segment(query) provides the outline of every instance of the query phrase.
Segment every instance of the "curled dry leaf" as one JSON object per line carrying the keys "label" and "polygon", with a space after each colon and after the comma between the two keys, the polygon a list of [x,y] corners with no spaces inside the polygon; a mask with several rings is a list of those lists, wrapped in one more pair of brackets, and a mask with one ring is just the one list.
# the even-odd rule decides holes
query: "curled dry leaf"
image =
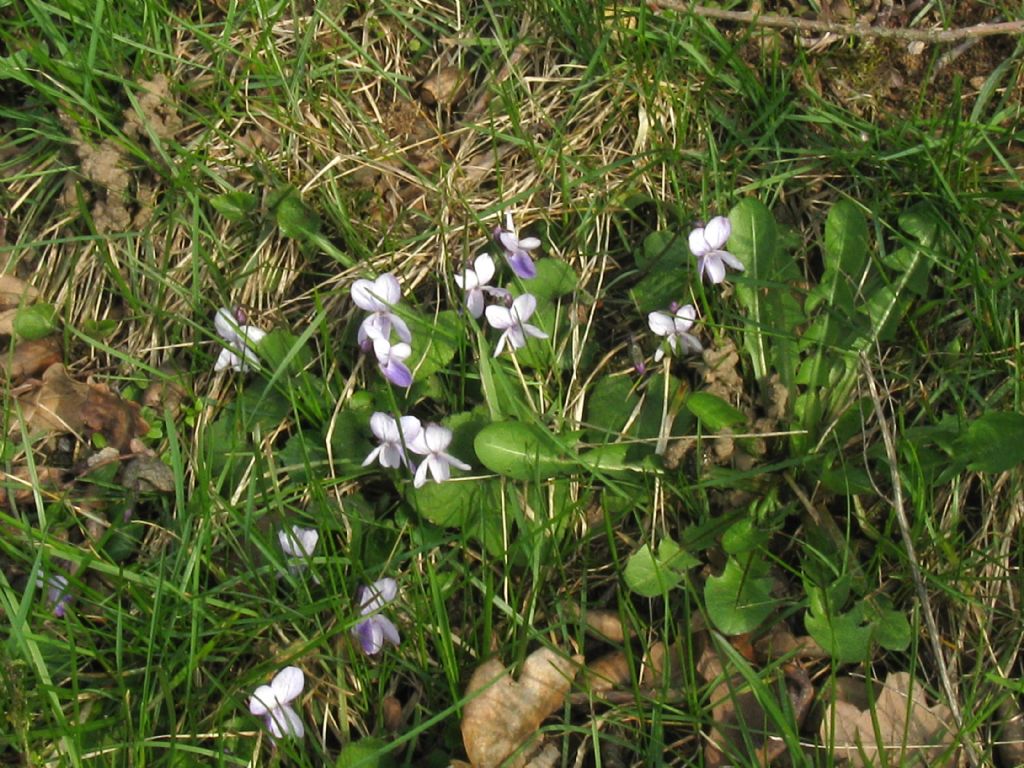
{"label": "curled dry leaf", "polygon": [[617,612],[605,610],[586,610],[585,617],[587,628],[602,638],[614,643],[623,643],[627,637]]}
{"label": "curled dry leaf", "polygon": [[[562,705],[582,660],[580,656],[569,658],[542,647],[526,658],[518,681],[514,680],[500,660],[495,658],[481,664],[472,674],[466,694],[469,699],[465,707],[461,728],[467,755],[473,768],[497,768],[500,764],[512,768],[525,768],[528,764],[527,751],[521,749],[534,737],[542,722]],[[504,761],[517,753],[508,763]]]}
{"label": "curled dry leaf", "polygon": [[12,309],[33,302],[38,299],[39,293],[34,287],[22,280],[10,275],[0,275],[0,311]]}
{"label": "curled dry leaf", "polygon": [[928,706],[923,687],[906,672],[889,673],[884,684],[876,693],[872,707],[862,680],[840,677],[836,699],[827,709],[820,728],[821,741],[830,749],[836,761],[843,761],[852,766],[897,765],[921,764],[955,766],[957,762],[951,725],[951,711],[944,705]]}
{"label": "curled dry leaf", "polygon": [[467,73],[455,66],[445,66],[425,78],[420,85],[419,95],[422,102],[429,106],[437,105],[446,109],[451,107],[460,100],[465,93],[469,80]]}
{"label": "curled dry leaf", "polygon": [[169,466],[160,459],[154,456],[143,455],[131,460],[123,467],[120,477],[121,484],[128,489],[141,492],[158,492],[169,493],[174,491],[175,484],[174,475]]}
{"label": "curled dry leaf", "polygon": [[124,400],[103,385],[78,382],[68,375],[63,365],[54,364],[43,373],[41,386],[21,399],[22,423],[12,424],[11,433],[16,433],[24,427],[29,433],[50,432],[68,432],[80,435],[95,432],[103,434],[109,444],[123,453],[129,450],[134,437],[148,432],[148,425],[139,415],[139,405]]}
{"label": "curled dry leaf", "polygon": [[154,380],[149,384],[142,397],[142,404],[162,414],[168,413],[172,420],[177,418],[181,411],[183,401],[189,397],[191,385],[188,373],[171,364],[166,364],[160,367],[160,378]]}

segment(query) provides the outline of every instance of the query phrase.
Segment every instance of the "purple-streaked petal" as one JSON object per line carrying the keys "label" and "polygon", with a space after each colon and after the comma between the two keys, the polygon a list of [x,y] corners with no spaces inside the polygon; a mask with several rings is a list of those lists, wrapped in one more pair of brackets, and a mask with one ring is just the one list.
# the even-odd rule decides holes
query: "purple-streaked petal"
{"label": "purple-streaked petal", "polygon": [[376,616],[375,620],[381,630],[384,639],[396,646],[400,644],[401,640],[400,635],[396,626],[389,618],[382,616]]}
{"label": "purple-streaked petal", "polygon": [[467,309],[470,315],[476,319],[480,318],[484,311],[484,294],[479,288],[468,291],[465,297],[465,301]]}
{"label": "purple-streaked petal", "polygon": [[662,311],[654,311],[648,314],[649,327],[654,334],[661,336],[667,336],[673,333],[675,329],[675,322],[673,317]]}
{"label": "purple-streaked petal", "polygon": [[358,307],[366,311],[373,312],[379,311],[383,308],[380,301],[374,295],[374,283],[366,279],[359,279],[354,282],[350,290],[351,298]]}
{"label": "purple-streaked petal", "polygon": [[424,443],[429,453],[437,453],[442,451],[450,444],[452,437],[452,433],[449,429],[437,424],[428,424],[424,430]]}
{"label": "purple-streaked petal", "polygon": [[720,249],[726,242],[729,238],[731,233],[731,225],[729,219],[723,216],[716,216],[709,221],[705,227],[703,233],[703,237],[710,249],[715,250]]}
{"label": "purple-streaked petal", "polygon": [[409,368],[403,363],[397,360],[388,360],[386,363],[381,365],[381,370],[385,377],[393,384],[399,387],[407,387],[411,385],[412,381],[412,374]]}
{"label": "purple-streaked petal", "polygon": [[485,285],[493,278],[496,270],[495,264],[493,259],[489,254],[485,253],[477,257],[474,262],[474,269],[479,285]]}
{"label": "purple-streaked petal", "polygon": [[304,686],[304,674],[300,668],[293,666],[288,666],[277,672],[270,685],[278,702],[286,703],[291,701],[301,694]]}
{"label": "purple-streaked petal", "polygon": [[533,294],[525,293],[517,297],[513,302],[512,313],[520,323],[525,323],[532,316],[536,309],[537,301]]}
{"label": "purple-streaked petal", "polygon": [[734,255],[727,251],[723,250],[718,250],[717,254],[724,262],[737,271],[745,271],[745,268],[742,262]]}
{"label": "purple-streaked petal", "polygon": [[495,329],[504,330],[514,326],[514,321],[510,310],[504,306],[494,305],[486,307],[485,316],[488,324]]}
{"label": "purple-streaked petal", "polygon": [[705,238],[704,228],[696,228],[689,233],[688,240],[689,247],[694,256],[702,257],[712,250]]}
{"label": "purple-streaked petal", "polygon": [[377,617],[372,617],[361,622],[355,627],[354,631],[364,652],[371,656],[376,654],[381,650],[383,643],[383,631],[375,619]]}
{"label": "purple-streaked petal", "polygon": [[300,738],[304,737],[304,726],[301,719],[291,706],[286,704],[267,712],[265,716],[265,721],[268,729],[275,738],[291,737]]}
{"label": "purple-streaked petal", "polygon": [[532,279],[536,277],[536,266],[526,251],[519,250],[513,253],[507,254],[507,260],[514,273],[522,279]]}
{"label": "purple-streaked petal", "polygon": [[275,695],[274,691],[270,685],[261,685],[255,691],[251,697],[249,703],[249,710],[253,715],[260,716],[265,715],[272,708],[278,706],[279,703]]}

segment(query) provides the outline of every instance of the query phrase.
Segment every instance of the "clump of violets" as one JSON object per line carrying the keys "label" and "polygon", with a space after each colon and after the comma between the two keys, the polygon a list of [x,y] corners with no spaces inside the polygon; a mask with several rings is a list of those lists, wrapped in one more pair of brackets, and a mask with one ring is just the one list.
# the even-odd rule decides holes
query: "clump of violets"
{"label": "clump of violets", "polygon": [[228,344],[222,348],[213,368],[217,372],[228,369],[238,372],[245,372],[259,363],[252,347],[257,344],[266,336],[266,332],[257,327],[245,323],[247,319],[244,312],[238,307],[233,311],[226,308],[219,308],[214,317],[214,324],[217,332]]}
{"label": "clump of violets", "polygon": [[[397,468],[403,464],[414,473],[414,487],[419,488],[426,484],[428,472],[437,483],[450,479],[452,466],[465,471],[471,470],[471,466],[445,452],[453,437],[451,430],[437,424],[422,425],[419,419],[413,416],[401,416],[398,420],[386,413],[378,412],[372,415],[370,421],[371,430],[379,443],[364,460],[363,467],[377,461],[386,468]],[[418,468],[409,457],[409,452],[426,457]]]}
{"label": "clump of violets", "polygon": [[497,227],[494,235],[504,250],[507,261],[515,274],[523,279],[531,279],[536,277],[537,271],[530,252],[538,248],[541,243],[539,239],[534,237],[519,238],[515,228],[511,212],[507,212],[505,222],[505,228]]}
{"label": "clump of violets", "polygon": [[548,338],[547,334],[535,326],[527,322],[536,309],[537,303],[536,298],[527,292],[513,300],[511,307],[499,305],[492,305],[486,308],[486,319],[491,326],[502,331],[494,351],[494,356],[499,356],[507,344],[512,351],[525,347],[528,335],[538,338]]}
{"label": "clump of violets", "polygon": [[385,640],[396,646],[400,644],[400,637],[397,627],[389,618],[380,613],[381,609],[396,598],[399,586],[394,578],[383,578],[376,581],[369,587],[361,586],[357,592],[356,598],[359,605],[359,612],[364,618],[351,629],[352,633],[358,640],[364,652],[371,656],[376,655],[383,647]]}
{"label": "clump of violets", "polygon": [[726,274],[726,265],[737,271],[744,271],[744,265],[732,254],[723,248],[731,234],[731,225],[728,218],[720,215],[711,219],[706,226],[694,229],[689,235],[688,241],[691,252],[697,257],[698,273],[701,278],[707,278],[712,284],[718,284],[724,281]]}
{"label": "clump of violets", "polygon": [[[703,348],[699,340],[689,332],[696,318],[696,311],[693,305],[689,304],[683,306],[673,303],[670,307],[669,312],[657,311],[649,313],[648,318],[649,326],[652,332],[665,338],[665,342],[673,355],[684,353],[700,353]],[[654,360],[659,363],[665,354],[665,346],[663,345],[656,350]]]}
{"label": "clump of violets", "polygon": [[290,703],[302,693],[304,685],[304,676],[302,670],[294,666],[288,666],[278,672],[269,685],[260,685],[249,700],[249,710],[254,715],[263,717],[266,727],[274,739],[286,737],[302,738],[304,734],[304,726],[301,719]]}
{"label": "clump of violets", "polygon": [[[361,348],[368,352],[372,350],[383,375],[396,386],[407,387],[412,383],[412,373],[404,362],[411,354],[410,342],[412,335],[405,321],[393,311],[393,307],[400,301],[401,295],[400,285],[394,275],[387,273],[374,280],[361,279],[354,282],[351,289],[351,297],[357,306],[369,313],[360,325],[357,336]],[[397,342],[392,340],[392,333],[397,338]]]}

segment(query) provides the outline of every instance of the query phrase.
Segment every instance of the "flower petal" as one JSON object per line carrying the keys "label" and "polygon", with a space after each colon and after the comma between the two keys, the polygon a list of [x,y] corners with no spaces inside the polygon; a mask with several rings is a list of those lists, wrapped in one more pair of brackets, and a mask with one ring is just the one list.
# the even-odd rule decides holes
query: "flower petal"
{"label": "flower petal", "polygon": [[688,240],[689,247],[694,256],[702,257],[712,250],[705,238],[704,228],[696,228],[689,233]]}
{"label": "flower petal", "polygon": [[377,580],[370,586],[370,591],[371,599],[375,598],[380,601],[378,607],[391,602],[397,597],[398,591],[398,583],[393,577],[384,577]]}
{"label": "flower petal", "polygon": [[482,291],[478,288],[467,292],[465,299],[467,309],[470,315],[475,318],[480,318],[484,311],[484,296]]}
{"label": "flower petal", "polygon": [[397,360],[392,359],[381,365],[381,369],[383,374],[390,382],[396,386],[405,388],[410,386],[413,380],[411,371],[405,364]]}
{"label": "flower petal", "polygon": [[270,685],[261,685],[255,691],[251,697],[249,703],[249,709],[252,715],[261,716],[265,714],[272,708],[278,706],[279,703],[275,695],[274,691]]}
{"label": "flower petal", "polygon": [[723,250],[716,251],[720,258],[727,264],[734,269],[738,271],[745,271],[744,264],[734,255],[727,251]]}
{"label": "flower petal", "polygon": [[525,323],[532,315],[536,311],[537,301],[533,294],[525,293],[514,299],[512,311],[515,317],[521,323]]}
{"label": "flower petal", "polygon": [[383,441],[393,440],[397,438],[398,434],[398,427],[393,417],[388,414],[381,412],[376,412],[371,415],[370,422],[370,427],[373,434],[378,440]]}
{"label": "flower petal", "polygon": [[229,342],[233,343],[237,340],[239,324],[231,310],[224,308],[219,308],[214,317],[214,325],[217,332],[222,338]]}
{"label": "flower petal", "polygon": [[381,650],[383,643],[383,631],[377,621],[377,617],[371,617],[359,623],[354,630],[358,638],[363,651],[369,655],[374,655]]}
{"label": "flower petal", "polygon": [[354,282],[350,290],[351,298],[358,307],[366,311],[375,312],[385,308],[374,296],[374,283],[366,279],[359,279]]}
{"label": "flower petal", "polygon": [[518,244],[521,249],[528,250],[533,250],[537,248],[541,245],[541,241],[535,237],[528,237],[519,239]]}
{"label": "flower petal", "polygon": [[285,703],[289,702],[301,694],[304,686],[304,674],[300,668],[293,666],[288,666],[279,671],[270,684],[278,701]]}
{"label": "flower petal", "polygon": [[495,264],[493,259],[489,254],[485,253],[477,257],[474,262],[474,268],[478,281],[478,285],[485,285],[493,278],[496,270]]}
{"label": "flower petal", "polygon": [[536,277],[536,266],[526,251],[522,250],[518,250],[507,255],[507,260],[514,273],[522,279],[532,279]]}
{"label": "flower petal", "polygon": [[703,258],[703,272],[710,282],[714,284],[720,284],[724,280],[726,271],[725,266],[721,260],[715,253],[710,253]]}
{"label": "flower petal", "polygon": [[302,738],[304,734],[304,726],[301,719],[291,706],[285,704],[267,713],[266,718],[268,729],[275,738],[289,737]]}
{"label": "flower petal", "polygon": [[485,316],[490,326],[496,329],[502,330],[507,329],[513,325],[514,321],[510,310],[504,306],[494,305],[486,307]]}
{"label": "flower petal", "polygon": [[398,630],[394,623],[386,617],[382,616],[377,616],[376,621],[381,630],[384,639],[396,646],[400,645],[401,639]]}
{"label": "flower petal", "polygon": [[703,237],[712,250],[720,249],[724,245],[731,235],[731,224],[728,218],[723,216],[716,216],[710,220],[704,228]]}
{"label": "flower petal", "polygon": [[660,336],[667,336],[675,332],[675,322],[673,317],[662,311],[654,311],[648,314],[648,320],[651,331]]}

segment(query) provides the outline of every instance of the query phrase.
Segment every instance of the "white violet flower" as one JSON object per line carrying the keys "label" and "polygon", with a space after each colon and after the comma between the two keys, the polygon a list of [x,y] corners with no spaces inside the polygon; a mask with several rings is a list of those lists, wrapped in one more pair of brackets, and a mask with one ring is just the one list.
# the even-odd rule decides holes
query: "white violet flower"
{"label": "white violet flower", "polygon": [[478,318],[484,313],[484,293],[497,296],[508,295],[506,290],[487,285],[495,274],[495,263],[489,254],[485,253],[475,258],[472,269],[467,266],[462,271],[455,274],[454,279],[459,288],[465,291],[465,304],[472,317]]}
{"label": "white violet flower", "polygon": [[518,238],[511,212],[507,212],[506,217],[506,225],[503,229],[499,228],[496,233],[498,239],[505,251],[508,262],[516,275],[524,279],[531,279],[536,277],[536,267],[529,252],[539,247],[542,241],[535,237]]}
{"label": "white violet flower", "polygon": [[725,278],[727,265],[738,271],[744,271],[744,265],[732,254],[722,248],[731,235],[731,225],[729,219],[723,216],[718,216],[711,219],[706,226],[694,229],[690,234],[688,239],[690,250],[698,258],[698,273],[701,278],[706,276],[711,283],[719,285]]}
{"label": "white violet flower", "polygon": [[401,297],[401,290],[397,279],[389,272],[372,281],[365,279],[356,280],[351,287],[351,296],[355,304],[362,309],[371,313],[361,324],[358,333],[358,340],[361,346],[368,339],[380,337],[389,338],[392,327],[402,342],[411,342],[411,333],[405,321],[392,311],[392,307],[398,303]]}
{"label": "white violet flower", "polygon": [[419,419],[414,416],[403,416],[398,420],[383,412],[375,412],[370,419],[370,428],[380,444],[374,448],[364,461],[362,466],[366,466],[378,460],[384,468],[397,468],[403,464],[410,465],[405,449],[419,437],[422,429]]}
{"label": "white violet flower", "polygon": [[[680,352],[699,353],[703,348],[699,340],[688,332],[696,319],[696,311],[693,305],[688,304],[677,309],[674,304],[670,312],[658,311],[651,312],[648,316],[649,327],[655,334],[665,337],[669,348],[674,355]],[[655,362],[659,362],[664,356],[665,352],[664,347],[660,346],[654,356]]]}
{"label": "white violet flower", "polygon": [[213,368],[217,372],[228,369],[244,373],[252,366],[258,365],[258,359],[252,349],[253,345],[257,344],[266,336],[266,332],[257,327],[240,323],[235,313],[226,308],[220,308],[215,315],[214,324],[218,334],[229,344],[222,348]]}
{"label": "white violet flower", "polygon": [[416,470],[414,480],[414,487],[419,488],[426,483],[428,470],[435,482],[440,483],[450,479],[450,467],[455,467],[462,470],[471,470],[469,465],[445,452],[452,439],[452,431],[438,424],[428,424],[423,429],[409,445],[409,449],[415,453],[426,457]]}
{"label": "white violet flower", "polygon": [[494,353],[495,357],[501,354],[506,344],[514,351],[525,346],[527,335],[539,338],[548,338],[547,334],[535,326],[526,322],[534,313],[537,303],[533,295],[525,293],[515,299],[510,308],[497,305],[492,305],[486,308],[486,319],[491,326],[503,332],[497,343]]}
{"label": "white violet flower", "polygon": [[300,695],[304,686],[304,676],[302,670],[294,666],[288,666],[278,672],[269,685],[260,685],[249,700],[249,710],[254,715],[263,717],[266,726],[274,739],[289,736],[302,738],[304,734],[304,726],[299,716],[290,703]]}

